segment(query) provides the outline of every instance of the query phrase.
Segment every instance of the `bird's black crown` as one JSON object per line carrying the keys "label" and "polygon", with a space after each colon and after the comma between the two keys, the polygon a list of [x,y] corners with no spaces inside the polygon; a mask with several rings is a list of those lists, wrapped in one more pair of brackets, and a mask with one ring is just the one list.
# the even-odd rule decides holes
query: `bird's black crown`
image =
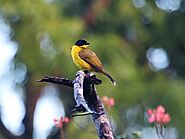
{"label": "bird's black crown", "polygon": [[74,44],[78,46],[89,45],[90,43],[85,40],[79,40]]}

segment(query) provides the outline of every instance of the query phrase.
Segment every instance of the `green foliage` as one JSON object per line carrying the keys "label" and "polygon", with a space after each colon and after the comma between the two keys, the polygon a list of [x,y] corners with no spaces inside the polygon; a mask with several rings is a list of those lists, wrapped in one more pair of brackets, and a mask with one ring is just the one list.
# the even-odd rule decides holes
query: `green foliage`
{"label": "green foliage", "polygon": [[[72,62],[70,55],[70,48],[78,38],[84,38],[91,42],[90,49],[94,50],[102,61],[105,67],[117,81],[118,85],[114,88],[107,78],[101,75],[96,75],[103,80],[103,84],[97,87],[98,92],[101,96],[105,95],[114,96],[116,104],[109,114],[112,115],[116,125],[115,133],[122,134],[130,120],[124,120],[123,116],[126,109],[135,106],[139,106],[141,111],[140,117],[144,116],[144,112],[146,108],[156,106],[160,104],[165,106],[173,119],[170,125],[178,129],[180,138],[184,137],[182,134],[185,129],[185,126],[182,121],[185,121],[185,112],[184,108],[185,102],[184,86],[185,68],[185,43],[184,39],[185,33],[185,22],[184,13],[179,11],[167,13],[157,8],[152,2],[148,2],[143,8],[138,9],[134,7],[131,1],[126,1],[120,0],[114,1],[104,0],[104,4],[97,1],[92,2],[83,0],[83,1],[68,0],[54,1],[50,3],[45,0],[30,1],[28,0],[17,0],[16,2],[9,0],[0,0],[0,13],[11,26],[13,30],[12,35],[12,39],[16,41],[19,46],[19,50],[15,58],[18,61],[25,63],[28,69],[29,80],[27,86],[32,86],[32,79],[38,79],[45,75],[58,75],[74,79],[77,69]],[[146,50],[151,47],[162,47],[167,51],[170,61],[170,67],[166,70],[155,72],[150,69],[146,58]],[[95,138],[95,136],[84,132],[80,130],[71,123],[66,129],[66,135],[69,139],[75,137],[76,139],[85,138]],[[89,17],[94,19],[90,24],[90,19],[84,18],[89,11]],[[144,121],[138,120],[135,124],[140,125],[144,125]],[[45,40],[46,46],[41,47],[41,42]],[[131,38],[129,38],[128,33],[131,33]],[[64,92],[69,93],[68,88]],[[68,99],[69,103],[72,101]]]}

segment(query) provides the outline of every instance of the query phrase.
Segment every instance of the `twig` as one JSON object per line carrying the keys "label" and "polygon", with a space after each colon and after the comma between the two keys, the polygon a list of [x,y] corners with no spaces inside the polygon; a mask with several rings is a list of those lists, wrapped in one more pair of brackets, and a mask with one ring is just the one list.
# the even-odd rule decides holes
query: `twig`
{"label": "twig", "polygon": [[57,84],[61,84],[66,86],[74,88],[73,87],[73,80],[68,79],[60,77],[46,76],[42,79],[36,81],[39,82],[48,82]]}
{"label": "twig", "polygon": [[161,132],[160,132],[162,139],[164,139],[164,134],[163,129],[163,125],[160,125],[160,128]]}
{"label": "twig", "polygon": [[90,115],[92,114],[88,112],[86,112],[84,113],[72,114],[71,117],[83,116]]}
{"label": "twig", "polygon": [[155,125],[157,135],[159,139],[164,139],[163,133],[161,132],[163,132],[162,129],[163,128],[162,125],[158,124]]}

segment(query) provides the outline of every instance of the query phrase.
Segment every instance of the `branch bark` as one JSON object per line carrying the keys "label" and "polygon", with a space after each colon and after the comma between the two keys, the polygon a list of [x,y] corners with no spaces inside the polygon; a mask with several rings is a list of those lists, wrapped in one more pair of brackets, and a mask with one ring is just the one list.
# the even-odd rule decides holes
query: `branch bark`
{"label": "branch bark", "polygon": [[83,84],[84,80],[86,74],[82,71],[78,71],[76,75],[76,79],[74,81],[74,96],[77,106],[76,104],[77,109],[78,107],[82,107],[88,112],[91,114],[94,112],[89,108],[89,106],[87,105],[87,101],[85,100],[83,90],[84,92],[83,88]]}
{"label": "branch bark", "polygon": [[48,76],[38,81],[41,82],[49,82],[53,83],[60,84],[74,88],[74,95],[77,106],[77,107],[81,107],[81,106],[87,111],[90,113],[95,124],[99,139],[114,139],[114,138],[111,126],[107,116],[102,102],[98,95],[96,90],[95,85],[101,84],[101,80],[97,79],[95,75],[91,76],[90,75],[89,73],[82,71],[78,71],[76,75],[76,79],[73,81],[71,80],[58,77],[54,77]]}
{"label": "branch bark", "polygon": [[93,112],[95,111],[96,113],[91,114],[96,127],[96,129],[98,133],[99,139],[114,139],[114,138],[111,126],[108,118],[105,111],[104,106],[101,99],[100,99],[98,95],[94,84],[87,82],[89,81],[85,79],[84,82],[84,89],[83,87],[84,93],[84,97],[87,102],[87,103],[89,107]]}
{"label": "branch bark", "polygon": [[69,87],[73,87],[73,81],[72,80],[60,77],[46,76],[42,79],[40,80],[36,80],[39,82],[48,82],[56,84],[61,84]]}

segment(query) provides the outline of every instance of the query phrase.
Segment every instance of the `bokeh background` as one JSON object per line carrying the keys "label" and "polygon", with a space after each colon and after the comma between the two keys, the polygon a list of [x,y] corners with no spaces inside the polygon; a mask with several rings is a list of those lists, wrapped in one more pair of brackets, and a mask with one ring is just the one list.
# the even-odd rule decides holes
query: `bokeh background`
{"label": "bokeh background", "polygon": [[[118,85],[114,87],[105,76],[96,75],[104,81],[102,85],[97,86],[98,95],[102,96],[106,95],[115,98],[115,106],[109,110],[108,114],[112,122],[114,133],[117,138],[122,137],[136,138],[138,137],[129,135],[134,132],[142,133],[142,139],[151,139],[156,138],[153,126],[147,123],[145,111],[148,108],[154,108],[159,105],[163,105],[171,116],[171,121],[166,127],[166,138],[171,139],[185,139],[185,74],[185,0],[157,0],[153,1],[145,0],[40,0],[0,0],[0,117],[0,139],[57,139],[61,138],[60,131],[54,127],[53,120],[55,117],[66,116],[70,117],[70,110],[74,108],[73,90],[67,87],[46,83],[35,82],[46,75],[59,76],[74,79],[78,69],[73,63],[70,54],[70,48],[76,41],[81,38],[91,42],[90,49],[94,50],[102,61],[105,67],[117,81]],[[95,129],[90,116],[72,118],[68,124],[64,126],[64,138],[69,139],[93,139],[98,138],[95,133]]]}

